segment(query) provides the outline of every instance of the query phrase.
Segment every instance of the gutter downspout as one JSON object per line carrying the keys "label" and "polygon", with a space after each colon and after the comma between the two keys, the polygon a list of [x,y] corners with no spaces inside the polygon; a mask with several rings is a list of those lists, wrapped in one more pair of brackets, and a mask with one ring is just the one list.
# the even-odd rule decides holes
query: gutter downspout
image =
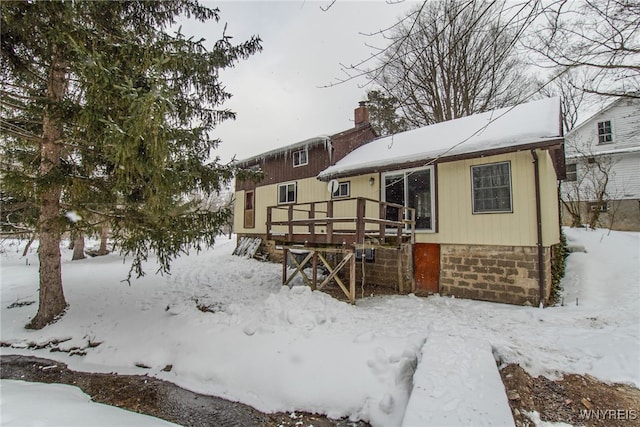
{"label": "gutter downspout", "polygon": [[540,185],[539,161],[537,153],[534,148],[530,150],[533,158],[534,170],[535,192],[537,226],[537,246],[538,268],[539,297],[540,299],[539,306],[543,309],[545,298],[545,283],[544,260],[544,254],[542,240],[542,217],[541,208]]}

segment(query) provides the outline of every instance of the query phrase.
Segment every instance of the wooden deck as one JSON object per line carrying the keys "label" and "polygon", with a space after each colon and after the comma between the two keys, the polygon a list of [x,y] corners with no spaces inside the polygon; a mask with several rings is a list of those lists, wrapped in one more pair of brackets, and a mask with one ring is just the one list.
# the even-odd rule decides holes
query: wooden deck
{"label": "wooden deck", "polygon": [[[404,243],[415,243],[415,210],[401,205],[359,197],[316,202],[273,206],[267,208],[267,240],[273,240],[284,249],[282,285],[289,285],[294,277],[300,275],[307,285],[314,289],[322,290],[331,280],[338,285],[351,303],[355,303],[356,249],[374,248],[384,246],[395,246],[399,248]],[[320,282],[318,273],[319,267],[329,273]],[[331,262],[328,254],[339,255],[339,262]],[[343,268],[349,271],[341,278],[339,274]],[[303,260],[293,255],[297,252],[303,254]],[[305,271],[311,264],[311,278]],[[290,265],[294,266],[293,274],[289,274]],[[343,282],[344,277],[348,277],[348,283]]]}
{"label": "wooden deck", "polygon": [[279,244],[295,244],[337,246],[351,246],[355,244],[381,246],[394,244],[398,246],[404,242],[414,242],[415,232],[415,210],[401,205],[360,197],[316,202],[272,206],[267,208],[267,239],[275,241]]}

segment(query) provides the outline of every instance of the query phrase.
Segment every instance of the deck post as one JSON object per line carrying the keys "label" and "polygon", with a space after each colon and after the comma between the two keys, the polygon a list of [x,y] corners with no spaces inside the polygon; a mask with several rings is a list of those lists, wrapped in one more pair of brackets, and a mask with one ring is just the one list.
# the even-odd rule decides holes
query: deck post
{"label": "deck post", "polygon": [[287,281],[287,264],[288,250],[285,246],[283,249],[283,256],[282,275],[282,284],[284,285]]}
{"label": "deck post", "polygon": [[[356,287],[356,262],[355,249],[354,247],[350,261],[349,286],[349,299],[352,304],[355,304],[356,295],[355,291]],[[363,253],[363,257],[362,262],[364,262],[364,250]]]}
{"label": "deck post", "polygon": [[288,240],[291,241],[293,240],[293,205],[289,205],[288,208]]}
{"label": "deck post", "polygon": [[268,207],[267,208],[267,225],[266,236],[267,240],[271,240],[271,235],[272,213],[272,209],[274,209],[270,206]]}
{"label": "deck post", "polygon": [[329,242],[333,242],[333,200],[329,200],[327,203],[327,224],[326,228],[327,238],[326,242],[329,243]]}
{"label": "deck post", "polygon": [[399,223],[397,227],[397,239],[396,243],[398,248],[399,248],[402,240],[403,224],[404,212],[404,208],[400,209],[398,209],[398,213],[397,222]]}
{"label": "deck post", "polygon": [[[310,234],[311,242],[315,242],[315,226],[314,222],[311,221],[309,224],[309,232]],[[308,214],[308,218],[311,220],[315,219],[315,202],[311,202]]]}
{"label": "deck post", "polygon": [[[385,238],[386,224],[381,223],[379,226],[379,240],[382,244],[383,243],[385,242]],[[386,205],[380,202],[379,207],[379,218],[382,219],[386,220]]]}
{"label": "deck post", "polygon": [[366,200],[362,198],[357,198],[356,215],[356,242],[360,243],[364,242],[365,230],[365,225],[364,221],[366,206]]}
{"label": "deck post", "polygon": [[403,255],[402,246],[399,246],[396,252],[397,256],[397,262],[398,284],[398,292],[402,294],[404,293],[404,287],[403,272],[402,261]]}
{"label": "deck post", "polygon": [[313,250],[312,267],[312,290],[316,290],[317,288],[317,270],[318,256],[317,251]]}

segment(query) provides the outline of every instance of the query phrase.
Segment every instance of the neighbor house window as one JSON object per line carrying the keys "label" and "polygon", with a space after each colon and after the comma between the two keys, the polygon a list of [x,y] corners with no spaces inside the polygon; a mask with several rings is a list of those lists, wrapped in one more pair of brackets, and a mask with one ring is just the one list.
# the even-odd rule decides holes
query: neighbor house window
{"label": "neighbor house window", "polygon": [[296,151],[293,154],[293,166],[296,167],[306,165],[308,164],[308,153],[307,148],[304,148],[304,149]]}
{"label": "neighbor house window", "polygon": [[498,163],[472,166],[471,170],[473,213],[512,212],[511,172],[509,162]]}
{"label": "neighbor house window", "polygon": [[566,176],[565,181],[577,181],[577,164],[575,163],[568,163],[570,164],[566,164]]}
{"label": "neighbor house window", "polygon": [[604,144],[613,142],[612,130],[611,121],[607,120],[607,121],[598,122],[597,127],[598,125],[598,138],[599,144]]}
{"label": "neighbor house window", "polygon": [[[415,209],[415,226],[416,230],[435,231],[435,185],[434,168],[431,166],[426,168],[401,171],[390,172],[383,174],[381,181],[383,201],[396,204]],[[397,218],[401,214],[398,208],[387,205],[386,212],[386,219],[394,221],[407,218]]]}
{"label": "neighbor house window", "polygon": [[335,198],[349,197],[350,193],[350,182],[340,182],[337,187],[335,191],[332,193],[332,197]]}
{"label": "neighbor house window", "polygon": [[289,183],[285,184],[278,185],[278,203],[280,204],[295,203],[296,199],[296,183]]}
{"label": "neighbor house window", "polygon": [[602,213],[606,213],[608,210],[608,205],[606,201],[601,201],[603,202],[589,202],[588,205],[590,210],[594,212],[598,211]]}

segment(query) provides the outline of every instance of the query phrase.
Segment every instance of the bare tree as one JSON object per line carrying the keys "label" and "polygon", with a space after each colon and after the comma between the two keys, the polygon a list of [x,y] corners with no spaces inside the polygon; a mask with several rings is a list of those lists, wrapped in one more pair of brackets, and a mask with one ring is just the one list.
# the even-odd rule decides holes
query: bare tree
{"label": "bare tree", "polygon": [[578,70],[561,70],[559,74],[550,80],[544,82],[542,81],[538,83],[540,87],[540,94],[545,97],[549,97],[558,96],[561,101],[562,117],[563,125],[565,132],[572,130],[579,121],[579,114],[587,100],[586,94],[581,88],[581,84],[588,77]]}
{"label": "bare tree", "polygon": [[596,228],[599,224],[601,213],[609,208],[610,201],[616,198],[616,194],[612,194],[609,184],[616,161],[611,156],[601,155],[595,155],[588,151],[581,151],[573,147],[577,154],[574,158],[575,164],[575,173],[572,171],[568,178],[563,184],[561,199],[562,204],[571,217],[571,226],[578,227],[586,224],[591,228]]}
{"label": "bare tree", "polygon": [[486,2],[446,0],[437,2],[427,2],[421,5],[391,29],[387,36],[391,42],[379,58],[380,64],[369,70],[368,77],[388,95],[399,100],[402,115],[413,128],[453,119],[518,103],[523,100],[528,91],[529,81],[524,72],[523,64],[516,55],[515,47],[520,35],[535,16],[536,5],[521,5],[520,9],[510,7],[506,9],[506,3],[500,1]]}
{"label": "bare tree", "polygon": [[564,70],[569,69],[580,69],[589,74],[589,78],[575,85],[586,92],[606,96],[615,96],[640,97],[640,3],[636,0],[587,0],[577,4],[566,1],[555,1],[548,6],[541,15],[543,23],[531,35],[527,43],[528,47],[542,56],[551,67],[559,67]]}

